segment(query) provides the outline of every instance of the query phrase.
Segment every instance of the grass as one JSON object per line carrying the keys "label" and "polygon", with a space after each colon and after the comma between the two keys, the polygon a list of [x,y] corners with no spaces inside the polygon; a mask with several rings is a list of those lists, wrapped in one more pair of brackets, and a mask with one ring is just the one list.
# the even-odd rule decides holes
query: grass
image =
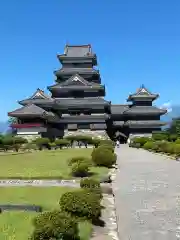
{"label": "grass", "polygon": [[[70,172],[70,168],[68,165],[68,161],[71,157],[80,156],[85,156],[90,157],[92,149],[62,149],[64,150],[46,151],[40,151],[36,152],[17,155],[6,155],[0,156],[0,179],[14,178],[18,179],[43,179],[47,178],[56,179],[68,179],[72,178]],[[107,168],[92,167],[90,170],[96,178],[98,178],[107,174],[108,170]]]}
{"label": "grass", "polygon": [[[31,204],[40,205],[46,210],[51,210],[59,208],[59,201],[62,194],[69,190],[73,190],[71,188],[59,187],[0,187],[0,204]],[[33,229],[32,223],[32,219],[38,214],[33,212],[13,211],[4,211],[0,216],[0,240],[7,240],[9,239],[14,240],[23,240],[28,239]],[[91,224],[86,221],[79,224],[80,234],[81,240],[89,240],[91,234],[92,228]]]}
{"label": "grass", "polygon": [[26,187],[0,187],[0,204],[32,204],[39,205],[43,207],[43,210],[51,210],[57,208],[59,208],[59,202],[61,195],[68,191],[72,191],[72,188],[64,187],[34,187],[28,186]]}

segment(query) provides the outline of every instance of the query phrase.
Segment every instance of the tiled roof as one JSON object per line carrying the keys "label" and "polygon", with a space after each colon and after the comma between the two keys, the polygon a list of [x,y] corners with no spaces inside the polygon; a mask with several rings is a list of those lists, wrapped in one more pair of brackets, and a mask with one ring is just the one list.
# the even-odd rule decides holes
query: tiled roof
{"label": "tiled roof", "polygon": [[52,99],[36,99],[38,98],[33,99],[29,98],[29,99],[22,100],[18,102],[19,104],[24,105],[32,104],[45,106],[51,104],[53,105],[54,99],[50,98]]}
{"label": "tiled roof", "polygon": [[122,114],[129,109],[129,105],[124,105],[126,104],[122,105],[120,105],[116,104],[118,105],[112,104],[111,107],[111,114]]}
{"label": "tiled roof", "polygon": [[27,105],[16,110],[12,112],[9,112],[8,115],[11,116],[15,117],[22,116],[41,116],[45,118],[46,116],[50,116],[52,114],[39,107],[33,104],[28,104],[30,105]]}
{"label": "tiled roof", "polygon": [[65,55],[69,57],[83,57],[88,55],[92,55],[92,51],[91,46],[90,44],[86,45],[66,45],[65,49],[64,54]]}
{"label": "tiled roof", "polygon": [[158,94],[154,94],[149,91],[143,84],[140,88],[138,88],[136,92],[132,94],[130,94],[127,100],[130,101],[133,99],[138,99],[136,98],[141,99],[151,99],[153,100],[158,98],[159,96]]}
{"label": "tiled roof", "polygon": [[61,69],[54,72],[56,76],[66,74],[74,74],[78,73],[83,74],[99,74],[99,70],[98,70],[91,68],[61,68]]}
{"label": "tiled roof", "polygon": [[157,126],[161,126],[166,125],[166,123],[159,120],[149,120],[143,121],[141,120],[137,121],[139,120],[136,121],[130,120],[126,122],[126,125],[139,125],[146,126],[150,125]]}
{"label": "tiled roof", "polygon": [[55,100],[48,95],[43,92],[45,91],[42,91],[42,90],[38,88],[34,94],[29,98],[19,101],[19,104],[23,105],[32,104],[37,104],[41,105],[50,103],[54,101]]}
{"label": "tiled roof", "polygon": [[128,114],[126,115],[133,114],[137,114],[139,115],[144,114],[142,115],[146,114],[148,115],[149,114],[157,114],[161,115],[166,113],[167,111],[163,109],[160,109],[154,106],[133,106],[129,108],[124,114]]}
{"label": "tiled roof", "polygon": [[64,87],[69,88],[87,88],[94,87],[101,88],[103,87],[99,84],[93,82],[89,82],[83,78],[84,77],[77,75],[79,74],[75,74],[72,76],[67,80],[63,82],[53,85],[54,86],[50,86],[47,88],[51,90],[55,89],[64,88]]}

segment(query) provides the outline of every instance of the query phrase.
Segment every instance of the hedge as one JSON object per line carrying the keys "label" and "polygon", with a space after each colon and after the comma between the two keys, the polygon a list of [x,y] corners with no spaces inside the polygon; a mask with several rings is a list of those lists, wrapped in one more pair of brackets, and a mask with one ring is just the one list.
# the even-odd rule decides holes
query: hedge
{"label": "hedge", "polygon": [[37,216],[33,221],[34,229],[33,233],[31,237],[32,240],[53,239],[74,240],[79,240],[78,224],[76,219],[72,218],[72,216],[66,212],[63,212],[55,210],[50,212],[45,212]]}
{"label": "hedge", "polygon": [[82,190],[77,190],[75,191],[67,192],[62,195],[60,201],[60,207],[62,211],[65,211],[69,213],[73,216],[79,217],[80,218],[84,218],[92,220],[100,219],[99,218],[101,215],[101,211],[102,207],[101,207],[99,198],[94,195],[96,194],[90,194],[92,193]]}

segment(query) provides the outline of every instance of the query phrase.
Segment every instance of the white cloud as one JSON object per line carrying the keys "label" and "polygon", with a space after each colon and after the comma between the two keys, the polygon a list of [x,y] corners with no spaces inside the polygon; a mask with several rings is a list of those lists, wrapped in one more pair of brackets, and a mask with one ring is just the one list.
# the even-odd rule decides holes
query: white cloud
{"label": "white cloud", "polygon": [[168,113],[171,112],[172,112],[172,103],[170,102],[166,102],[168,103],[164,103],[160,108],[162,109],[166,109]]}

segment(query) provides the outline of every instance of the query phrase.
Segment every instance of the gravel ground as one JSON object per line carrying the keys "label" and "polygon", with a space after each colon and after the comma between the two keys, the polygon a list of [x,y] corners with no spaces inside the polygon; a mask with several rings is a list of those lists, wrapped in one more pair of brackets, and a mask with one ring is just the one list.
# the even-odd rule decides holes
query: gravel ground
{"label": "gravel ground", "polygon": [[126,145],[121,145],[116,151],[118,158],[118,168],[116,178],[113,184],[115,199],[116,212],[118,224],[119,239],[124,240],[176,240],[180,239],[180,175],[179,171],[180,167],[180,163],[165,156],[157,155],[141,149],[136,149],[130,148]]}

